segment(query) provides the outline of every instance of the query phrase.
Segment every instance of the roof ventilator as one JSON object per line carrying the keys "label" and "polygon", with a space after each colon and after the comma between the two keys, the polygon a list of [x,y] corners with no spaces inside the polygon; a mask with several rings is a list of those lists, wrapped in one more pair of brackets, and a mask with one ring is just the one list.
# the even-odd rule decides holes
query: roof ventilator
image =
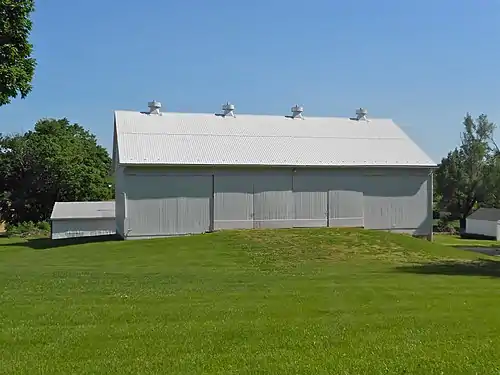
{"label": "roof ventilator", "polygon": [[149,111],[148,114],[153,115],[161,115],[160,108],[161,110],[161,103],[157,101],[153,100],[154,101],[148,102]]}
{"label": "roof ventilator", "polygon": [[359,121],[369,121],[367,117],[368,111],[364,108],[360,108],[356,110],[356,120]]}
{"label": "roof ventilator", "polygon": [[231,116],[232,117],[236,117],[234,113],[235,107],[235,105],[230,103],[231,102],[225,102],[227,103],[222,106],[223,113],[222,114],[223,117]]}
{"label": "roof ventilator", "polygon": [[293,119],[297,118],[304,119],[304,118],[302,114],[304,110],[302,106],[296,105],[291,108],[292,114],[292,116],[291,116]]}

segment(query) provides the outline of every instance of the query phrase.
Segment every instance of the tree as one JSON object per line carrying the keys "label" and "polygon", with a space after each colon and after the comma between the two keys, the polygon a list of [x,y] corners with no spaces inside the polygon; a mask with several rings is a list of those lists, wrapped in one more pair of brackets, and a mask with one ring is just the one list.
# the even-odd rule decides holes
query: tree
{"label": "tree", "polygon": [[113,191],[110,187],[111,160],[106,149],[98,145],[95,136],[77,124],[72,124],[66,119],[44,119],[37,122],[33,131],[10,136],[0,136],[0,175],[5,176],[0,181],[0,212],[2,219],[11,224],[27,221],[43,221],[49,218],[55,201],[83,201],[112,199]]}
{"label": "tree", "polygon": [[34,0],[0,0],[0,106],[10,103],[11,100],[19,95],[24,98],[30,93],[32,88],[31,84],[34,74],[36,63],[35,59],[31,57],[32,53],[32,46],[29,42],[29,37],[32,27],[32,23],[30,16],[34,9]]}
{"label": "tree", "polygon": [[498,148],[494,142],[493,137],[496,126],[483,113],[475,120],[468,113],[463,120],[464,130],[461,135],[461,144],[443,158],[435,175],[436,179],[436,195],[441,197],[441,209],[450,213],[450,219],[460,219],[461,227],[465,227],[465,218],[480,204],[496,207],[500,202],[495,191],[500,181],[500,168]]}

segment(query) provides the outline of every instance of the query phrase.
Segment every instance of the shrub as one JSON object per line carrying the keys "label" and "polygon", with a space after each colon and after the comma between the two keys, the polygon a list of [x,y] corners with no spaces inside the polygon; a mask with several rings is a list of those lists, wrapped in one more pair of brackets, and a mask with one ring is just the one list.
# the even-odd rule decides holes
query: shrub
{"label": "shrub", "polygon": [[459,231],[455,222],[448,220],[448,218],[441,218],[437,223],[437,231],[439,232],[453,234],[457,234]]}
{"label": "shrub", "polygon": [[6,234],[9,236],[19,237],[42,236],[46,236],[50,230],[50,224],[47,222],[41,222],[35,223],[30,221],[28,222],[23,222],[16,225],[12,225],[8,224],[6,226]]}

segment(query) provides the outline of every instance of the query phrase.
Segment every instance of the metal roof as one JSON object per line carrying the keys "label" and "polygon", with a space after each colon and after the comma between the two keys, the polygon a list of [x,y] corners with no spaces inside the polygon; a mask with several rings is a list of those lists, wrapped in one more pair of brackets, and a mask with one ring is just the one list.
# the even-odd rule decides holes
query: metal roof
{"label": "metal roof", "polygon": [[235,118],[211,114],[175,113],[163,113],[159,116],[130,111],[115,111],[115,131],[118,153],[118,163],[126,165],[259,165],[284,166],[398,166],[435,167],[436,163],[417,145],[391,119],[372,119],[368,122],[342,118],[308,117],[304,119],[293,119],[285,116],[245,115],[238,114]]}
{"label": "metal roof", "polygon": [[67,219],[88,219],[111,218],[115,218],[115,201],[95,201],[91,202],[55,202],[50,220]]}
{"label": "metal roof", "polygon": [[494,208],[480,208],[467,217],[467,219],[479,220],[488,221],[495,221],[495,222],[500,220],[500,209]]}

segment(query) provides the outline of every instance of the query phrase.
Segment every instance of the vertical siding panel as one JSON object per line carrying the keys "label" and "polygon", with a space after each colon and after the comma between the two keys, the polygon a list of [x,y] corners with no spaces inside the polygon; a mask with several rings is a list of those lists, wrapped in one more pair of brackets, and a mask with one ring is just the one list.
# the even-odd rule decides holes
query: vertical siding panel
{"label": "vertical siding panel", "polygon": [[433,178],[433,170],[428,174],[427,183],[427,194],[426,198],[428,203],[427,206],[427,222],[424,227],[427,227],[428,232],[427,237],[428,241],[433,241],[433,225],[434,221],[433,212],[433,205],[434,207],[433,196],[434,188],[433,183],[434,179]]}
{"label": "vertical siding panel", "polygon": [[[159,205],[160,210],[159,211],[160,220],[161,220],[159,232],[157,233],[174,234],[178,233],[177,217],[179,213],[178,206],[178,200],[180,197],[173,196],[160,200]],[[173,193],[175,194],[175,192],[170,192]]]}
{"label": "vertical siding panel", "polygon": [[129,211],[129,236],[139,235],[143,236],[145,235],[166,234],[161,231],[160,221],[163,210],[162,204],[155,199],[140,199],[140,200],[129,197],[128,203]]}
{"label": "vertical siding panel", "polygon": [[208,175],[203,176],[181,175],[176,176],[172,175],[150,174],[131,175],[127,176],[128,190],[129,232],[130,236],[159,236],[205,232],[210,230],[211,224],[210,205],[212,194],[212,177]]}
{"label": "vertical siding panel", "polygon": [[363,197],[363,193],[356,191],[339,191],[331,190],[329,193],[329,227],[364,227]]}
{"label": "vertical siding panel", "polygon": [[386,229],[400,231],[411,232],[417,234],[428,234],[432,229],[429,223],[432,219],[432,211],[429,212],[428,195],[428,174],[423,173],[419,174],[415,173],[400,171],[400,173],[391,175],[365,176],[365,227],[371,229]]}
{"label": "vertical siding panel", "polygon": [[212,192],[212,180],[211,176],[184,176],[182,177],[175,177],[177,192],[177,205],[177,221],[176,234],[201,233],[209,231],[211,226],[210,204]]}
{"label": "vertical siding panel", "polygon": [[123,167],[118,167],[115,172],[115,202],[116,230],[119,235],[124,239],[127,235],[125,227],[125,203],[123,180]]}
{"label": "vertical siding panel", "polygon": [[247,174],[236,174],[216,175],[214,186],[214,229],[248,229],[253,228],[253,178]]}
{"label": "vertical siding panel", "polygon": [[327,225],[327,207],[328,203],[327,186],[327,180],[324,174],[304,171],[299,171],[293,174],[293,191],[295,211],[295,227],[319,227]]}
{"label": "vertical siding panel", "polygon": [[291,171],[283,172],[256,174],[254,178],[254,213],[255,217],[254,226],[257,228],[286,228],[293,227],[294,217],[293,179]]}

